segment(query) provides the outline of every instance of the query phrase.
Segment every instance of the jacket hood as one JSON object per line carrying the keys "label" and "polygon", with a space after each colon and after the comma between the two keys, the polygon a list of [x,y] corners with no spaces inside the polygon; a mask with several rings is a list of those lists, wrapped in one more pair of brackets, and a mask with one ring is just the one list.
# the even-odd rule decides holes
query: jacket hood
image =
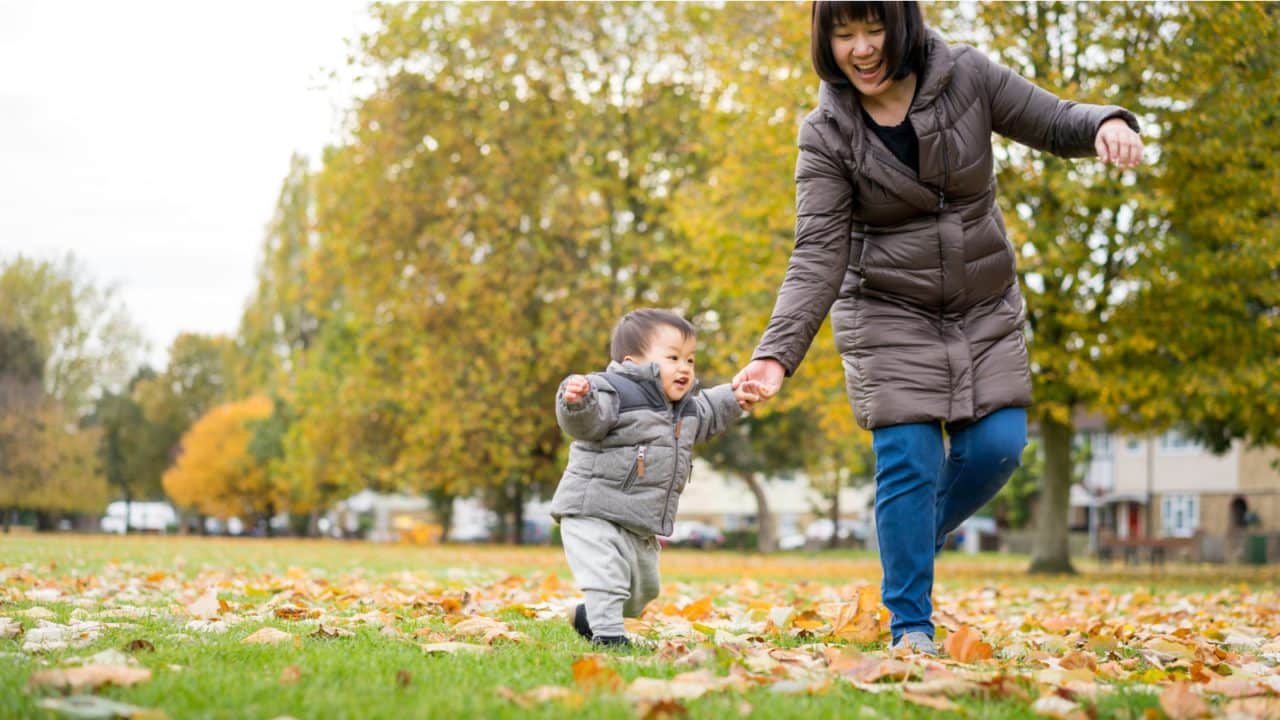
{"label": "jacket hood", "polygon": [[[620,374],[642,382],[648,381],[653,383],[662,391],[660,375],[660,368],[658,363],[646,363],[642,364],[631,361],[611,361],[608,366],[606,372]],[[693,384],[684,399],[691,397],[699,392],[701,385],[700,380],[695,377]],[[661,396],[666,398],[665,391]]]}

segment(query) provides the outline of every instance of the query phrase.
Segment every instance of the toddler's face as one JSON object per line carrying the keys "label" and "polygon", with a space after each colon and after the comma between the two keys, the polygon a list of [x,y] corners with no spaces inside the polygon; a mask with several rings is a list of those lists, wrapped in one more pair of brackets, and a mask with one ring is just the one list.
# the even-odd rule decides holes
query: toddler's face
{"label": "toddler's face", "polygon": [[639,357],[628,356],[624,358],[640,364],[657,363],[660,369],[660,383],[667,398],[674,403],[679,401],[692,389],[695,378],[695,364],[696,337],[686,337],[675,327],[664,325],[658,327],[649,341],[648,347],[643,355]]}

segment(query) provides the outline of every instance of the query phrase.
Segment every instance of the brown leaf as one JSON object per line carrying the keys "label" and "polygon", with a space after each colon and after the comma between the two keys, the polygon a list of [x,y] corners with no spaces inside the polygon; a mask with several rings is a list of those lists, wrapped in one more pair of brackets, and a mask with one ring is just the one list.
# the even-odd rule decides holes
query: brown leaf
{"label": "brown leaf", "polygon": [[713,611],[712,597],[708,596],[691,603],[680,611],[680,615],[691,621],[703,620]]}
{"label": "brown leaf", "polygon": [[83,688],[95,689],[104,685],[112,684],[124,687],[151,680],[152,674],[149,669],[115,665],[86,665],[81,667],[33,672],[29,680],[29,687],[79,690]]}
{"label": "brown leaf", "polygon": [[299,666],[295,665],[289,665],[282,670],[279,682],[284,685],[296,684],[301,678],[302,672]]}
{"label": "brown leaf", "polygon": [[1038,715],[1053,718],[1057,720],[1089,720],[1087,712],[1080,706],[1071,700],[1055,695],[1047,695],[1039,698],[1032,705],[1031,709]]}
{"label": "brown leaf", "polygon": [[294,639],[294,635],[284,632],[272,627],[264,627],[243,639],[242,644],[272,644]]}
{"label": "brown leaf", "polygon": [[325,639],[344,637],[351,637],[355,634],[347,629],[334,626],[327,626],[321,623],[315,632],[311,633],[310,637]]}
{"label": "brown leaf", "polygon": [[145,639],[134,639],[125,646],[125,650],[128,652],[138,652],[140,651],[155,652],[155,647],[153,643]]}
{"label": "brown leaf", "polygon": [[217,617],[221,611],[221,607],[217,595],[216,589],[210,588],[195,601],[186,607],[187,614],[196,619],[207,620],[212,619]]}
{"label": "brown leaf", "polygon": [[286,620],[299,620],[304,619],[310,616],[314,617],[319,612],[305,608],[292,605],[287,605],[275,608],[274,613],[275,617]]}
{"label": "brown leaf", "polygon": [[944,648],[950,657],[962,663],[968,663],[993,658],[993,646],[982,641],[980,633],[976,630],[969,626],[963,626],[957,631],[949,634],[944,642]]}
{"label": "brown leaf", "polygon": [[1223,712],[1227,717],[1236,718],[1242,717],[1260,720],[1269,720],[1280,717],[1280,698],[1274,697],[1253,697],[1251,698],[1235,699],[1226,704],[1223,708]]}
{"label": "brown leaf", "polygon": [[1092,652],[1078,651],[1072,651],[1063,656],[1060,662],[1060,666],[1066,669],[1086,668],[1092,671],[1096,671],[1098,665],[1096,656]]}
{"label": "brown leaf", "polygon": [[398,687],[404,688],[410,685],[412,677],[409,671],[404,669],[399,669],[396,674],[396,683]]}
{"label": "brown leaf", "polygon": [[676,718],[683,718],[688,716],[688,709],[675,699],[663,699],[655,701],[642,701],[636,705],[637,715],[643,720],[670,720]]}
{"label": "brown leaf", "polygon": [[874,683],[886,679],[902,681],[909,679],[918,673],[917,666],[900,660],[875,657],[869,657],[841,673],[846,677],[860,683]]}
{"label": "brown leaf", "polygon": [[456,642],[442,642],[425,644],[420,646],[425,653],[430,654],[450,654],[460,652],[471,652],[475,653],[487,651],[491,649],[489,646],[470,643]]}
{"label": "brown leaf", "polygon": [[572,664],[572,670],[575,682],[579,688],[586,692],[595,692],[599,691],[616,692],[622,689],[624,682],[615,670],[601,663],[599,657],[594,655],[588,655],[580,658]]}
{"label": "brown leaf", "polygon": [[1211,711],[1207,702],[1196,693],[1191,683],[1179,682],[1171,685],[1162,692],[1159,698],[1159,705],[1171,720],[1191,720],[1211,716]]}
{"label": "brown leaf", "polygon": [[928,695],[905,691],[900,694],[903,699],[913,703],[919,705],[942,711],[958,711],[959,707],[947,698],[934,695]]}

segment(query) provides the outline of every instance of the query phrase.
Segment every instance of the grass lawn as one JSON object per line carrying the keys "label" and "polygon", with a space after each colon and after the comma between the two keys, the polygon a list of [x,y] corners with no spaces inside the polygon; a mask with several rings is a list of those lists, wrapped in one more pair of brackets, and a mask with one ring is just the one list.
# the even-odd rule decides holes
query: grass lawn
{"label": "grass lawn", "polygon": [[[37,704],[64,691],[32,681],[33,673],[74,666],[104,650],[118,650],[151,672],[150,678],[127,687],[102,686],[95,695],[180,718],[583,717],[619,718],[687,712],[691,717],[920,718],[961,714],[984,718],[1035,717],[1031,702],[1084,676],[1043,677],[1044,653],[1069,654],[1046,628],[1075,643],[1071,622],[1055,625],[1045,618],[1093,616],[1083,608],[1098,602],[1097,620],[1112,628],[1158,623],[1205,628],[1206,638],[1221,638],[1252,621],[1197,616],[1176,602],[1247,608],[1275,601],[1275,569],[1099,569],[1086,565],[1080,578],[1030,579],[1022,574],[1026,558],[946,556],[940,561],[936,611],[945,611],[997,642],[997,659],[972,663],[985,677],[1016,676],[1016,688],[934,695],[936,708],[894,684],[849,682],[827,668],[827,660],[883,656],[883,643],[802,630],[803,610],[813,608],[812,617],[877,585],[880,570],[873,554],[850,552],[761,556],[722,552],[663,551],[664,592],[643,618],[651,635],[672,638],[664,650],[605,656],[602,674],[574,678],[574,661],[594,651],[557,614],[577,596],[558,548],[384,546],[324,541],[18,535],[0,538],[0,718],[49,717]],[[1108,690],[1093,700],[1071,690],[1078,707],[1105,717],[1142,717],[1165,684],[1196,675],[1170,660],[1153,676],[1138,631],[1114,631],[1119,642],[1094,647],[1098,661],[1130,664],[1120,676],[1096,670]],[[636,677],[668,679],[700,669],[710,678],[740,677],[740,685],[665,704],[643,704]],[[470,615],[494,618],[511,632],[488,643],[455,632]],[[38,646],[49,623],[83,629],[82,646]],[[788,605],[796,610],[786,624],[759,632],[727,632]],[[1262,675],[1272,635],[1256,653],[1222,661]],[[275,644],[245,644],[244,639],[267,626],[293,636]],[[562,688],[563,700],[509,699],[548,686]],[[1031,628],[1026,656],[1000,657],[1022,631]],[[426,652],[424,646],[465,641],[481,652]],[[211,590],[222,604],[210,614],[193,610]],[[1262,617],[1246,630],[1274,634],[1279,620]],[[342,637],[315,637],[321,623],[352,633]],[[1220,711],[1229,700],[1210,695],[1210,708]]]}

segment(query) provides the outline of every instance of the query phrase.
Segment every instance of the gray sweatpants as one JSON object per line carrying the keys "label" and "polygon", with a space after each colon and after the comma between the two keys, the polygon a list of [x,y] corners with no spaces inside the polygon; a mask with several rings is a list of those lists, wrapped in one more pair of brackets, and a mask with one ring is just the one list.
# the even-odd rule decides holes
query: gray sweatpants
{"label": "gray sweatpants", "polygon": [[623,617],[638,617],[649,602],[658,596],[660,589],[658,566],[658,543],[656,537],[639,535],[603,519],[580,516],[562,517],[560,522],[561,536],[567,560],[578,586],[584,592],[587,620],[595,636],[620,636],[625,635]]}

